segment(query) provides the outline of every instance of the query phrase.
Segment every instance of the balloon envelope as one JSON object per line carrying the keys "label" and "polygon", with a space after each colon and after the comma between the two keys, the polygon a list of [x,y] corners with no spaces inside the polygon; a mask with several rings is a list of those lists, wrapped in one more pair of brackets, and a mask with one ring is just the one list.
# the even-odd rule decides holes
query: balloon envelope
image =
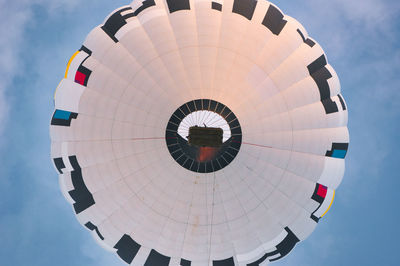
{"label": "balloon envelope", "polygon": [[[307,238],[330,208],[343,175],[349,140],[347,125],[347,107],[341,94],[339,80],[333,68],[329,65],[322,49],[296,20],[283,14],[276,6],[267,1],[241,0],[146,0],[133,2],[112,12],[101,25],[92,30],[79,50],[70,58],[65,75],[55,93],[55,110],[50,125],[52,158],[60,177],[60,186],[66,198],[71,204],[79,222],[88,229],[103,247],[118,254],[125,263],[135,265],[257,265],[280,259],[289,253],[297,243]],[[217,145],[188,143],[191,127],[215,128],[223,142]],[[202,138],[208,129],[201,129],[198,138]]]}

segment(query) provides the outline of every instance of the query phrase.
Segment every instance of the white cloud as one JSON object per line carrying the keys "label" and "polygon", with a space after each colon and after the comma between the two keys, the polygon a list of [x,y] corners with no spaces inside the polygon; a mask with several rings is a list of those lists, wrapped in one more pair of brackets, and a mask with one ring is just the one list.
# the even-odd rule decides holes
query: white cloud
{"label": "white cloud", "polygon": [[357,1],[339,0],[331,1],[332,5],[339,5],[342,10],[351,21],[358,23],[362,23],[367,28],[372,30],[381,27],[388,27],[387,22],[388,19],[396,14],[400,6],[398,1],[367,0]]}
{"label": "white cloud", "polygon": [[308,29],[311,36],[316,38],[322,45],[324,49],[336,51],[333,53],[329,53],[331,58],[345,56],[349,54],[349,50],[356,48],[370,47],[374,45],[373,43],[360,43],[359,40],[370,40],[376,42],[376,46],[385,39],[394,39],[393,33],[398,26],[393,22],[400,11],[400,1],[364,0],[333,0],[329,1],[311,0],[304,2],[297,1],[286,4],[291,8],[296,7],[288,14],[295,16]]}
{"label": "white cloud", "polygon": [[10,106],[7,97],[7,91],[11,90],[10,86],[14,78],[18,75],[17,71],[21,67],[22,61],[20,55],[23,42],[23,36],[26,29],[30,22],[33,21],[33,14],[32,10],[34,6],[39,6],[47,10],[51,14],[55,14],[56,12],[67,12],[72,10],[78,2],[78,0],[26,0],[12,1],[0,0],[0,25],[3,25],[0,28],[0,110],[0,134],[3,132],[7,119]]}
{"label": "white cloud", "polygon": [[119,266],[126,265],[118,257],[118,255],[114,252],[110,252],[104,249],[97,243],[95,241],[93,238],[87,237],[85,241],[80,245],[80,251],[81,249],[83,255],[90,259],[93,262],[93,266]]}

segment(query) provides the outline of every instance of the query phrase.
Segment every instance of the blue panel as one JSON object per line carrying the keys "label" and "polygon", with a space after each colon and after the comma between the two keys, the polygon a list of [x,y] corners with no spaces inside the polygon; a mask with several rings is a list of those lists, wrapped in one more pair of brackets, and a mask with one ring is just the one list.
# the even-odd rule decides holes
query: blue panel
{"label": "blue panel", "polygon": [[58,119],[69,120],[70,118],[71,112],[66,111],[62,110],[59,110],[57,109],[54,114],[53,118]]}
{"label": "blue panel", "polygon": [[347,151],[345,150],[334,150],[332,154],[332,157],[337,158],[344,159],[347,153]]}

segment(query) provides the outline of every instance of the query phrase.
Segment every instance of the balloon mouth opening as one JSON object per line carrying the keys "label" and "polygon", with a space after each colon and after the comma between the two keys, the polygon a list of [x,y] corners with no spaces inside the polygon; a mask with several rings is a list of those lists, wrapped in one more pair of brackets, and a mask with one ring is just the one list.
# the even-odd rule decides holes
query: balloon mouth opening
{"label": "balloon mouth opening", "polygon": [[200,99],[188,102],[179,107],[172,115],[167,125],[166,132],[166,143],[169,151],[174,160],[183,167],[191,171],[199,173],[209,173],[217,171],[227,166],[234,160],[240,149],[242,138],[242,134],[240,124],[234,113],[225,105],[216,101],[205,99]]}

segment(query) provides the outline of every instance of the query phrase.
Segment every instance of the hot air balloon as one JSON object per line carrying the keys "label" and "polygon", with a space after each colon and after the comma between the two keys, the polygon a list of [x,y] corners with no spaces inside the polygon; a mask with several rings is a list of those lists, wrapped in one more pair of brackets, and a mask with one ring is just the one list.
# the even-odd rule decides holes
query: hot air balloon
{"label": "hot air balloon", "polygon": [[349,140],[347,125],[347,106],[340,92],[339,79],[319,44],[310,37],[300,23],[285,14],[275,5],[267,1],[243,0],[145,0],[135,1],[112,12],[103,23],[91,31],[81,47],[70,59],[65,74],[55,93],[55,110],[51,120],[51,156],[58,173],[62,192],[71,205],[79,222],[90,231],[101,246],[115,253],[127,264],[152,266],[175,265],[188,266],[261,265],[278,260],[285,256],[301,241],[306,239],[329,209],[343,177]]}

